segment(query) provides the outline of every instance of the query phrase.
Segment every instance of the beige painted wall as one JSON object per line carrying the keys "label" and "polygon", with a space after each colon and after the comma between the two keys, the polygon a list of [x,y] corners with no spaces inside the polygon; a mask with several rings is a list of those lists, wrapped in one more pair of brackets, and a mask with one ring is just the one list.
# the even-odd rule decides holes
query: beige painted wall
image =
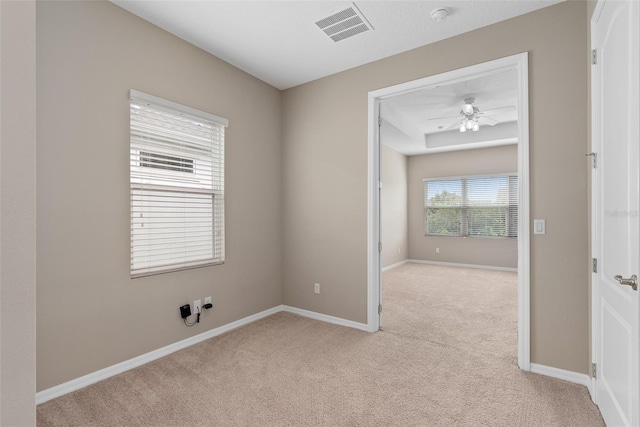
{"label": "beige painted wall", "polygon": [[[424,189],[423,178],[453,177],[458,176],[517,172],[517,145],[510,145],[483,149],[460,151],[409,157],[408,181],[409,255],[411,259],[502,267],[517,268],[517,239],[496,239],[428,236],[424,235]],[[436,254],[435,248],[439,248],[440,253]]]}
{"label": "beige painted wall", "polygon": [[384,145],[381,145],[381,179],[383,183],[381,191],[381,240],[383,244],[381,256],[381,266],[386,267],[409,258],[408,244],[407,185],[408,160],[406,156]]}
{"label": "beige painted wall", "polygon": [[0,50],[2,54],[0,64],[0,282],[0,426],[24,426],[35,425],[35,392],[36,378],[35,371],[36,329],[35,308],[36,286],[35,266],[36,230],[36,132],[36,41],[35,36],[36,10],[35,1],[0,1]]}
{"label": "beige painted wall", "polygon": [[[588,271],[584,266],[588,257],[587,224],[587,172],[584,155],[587,126],[566,126],[587,120],[587,68],[585,61],[588,33],[586,2],[564,2],[541,10],[290,89],[284,92],[283,163],[284,195],[283,203],[284,235],[284,303],[359,322],[366,322],[367,265],[367,95],[369,91],[522,52],[529,52],[531,218],[544,218],[547,222],[547,235],[531,235],[531,360],[535,363],[582,373],[588,372],[588,318],[587,293]],[[322,294],[313,294],[313,282],[323,283]]]}
{"label": "beige painted wall", "polygon": [[[281,304],[282,295],[281,210],[281,92],[108,2],[38,2],[37,7],[37,257],[37,389],[42,390]],[[226,135],[226,264],[136,279],[129,278],[129,131],[128,92],[130,87],[230,119]],[[179,316],[179,306],[212,295],[214,309],[203,314],[199,326],[186,328]]]}

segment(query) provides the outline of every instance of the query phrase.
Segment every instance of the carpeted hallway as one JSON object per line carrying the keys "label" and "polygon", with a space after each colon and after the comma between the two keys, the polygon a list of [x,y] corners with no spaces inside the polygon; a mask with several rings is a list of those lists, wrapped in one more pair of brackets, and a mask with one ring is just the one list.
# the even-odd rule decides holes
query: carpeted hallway
{"label": "carpeted hallway", "polygon": [[38,426],[444,426],[602,426],[603,422],[585,387],[520,371],[516,363],[516,279],[513,273],[410,264],[383,273],[384,293],[383,331],[373,334],[317,321],[282,312],[125,373],[40,405],[38,411]]}

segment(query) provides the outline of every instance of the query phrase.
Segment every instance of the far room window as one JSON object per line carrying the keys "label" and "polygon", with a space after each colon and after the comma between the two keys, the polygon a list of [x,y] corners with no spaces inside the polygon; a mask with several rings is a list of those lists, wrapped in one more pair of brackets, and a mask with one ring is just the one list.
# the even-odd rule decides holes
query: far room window
{"label": "far room window", "polygon": [[130,270],[133,277],[223,263],[225,259],[224,200],[224,133],[228,120],[131,89],[130,102],[130,178],[131,246]]}
{"label": "far room window", "polygon": [[496,175],[432,179],[424,179],[425,221],[425,236],[444,236],[516,238],[518,226],[518,178],[516,174]]}

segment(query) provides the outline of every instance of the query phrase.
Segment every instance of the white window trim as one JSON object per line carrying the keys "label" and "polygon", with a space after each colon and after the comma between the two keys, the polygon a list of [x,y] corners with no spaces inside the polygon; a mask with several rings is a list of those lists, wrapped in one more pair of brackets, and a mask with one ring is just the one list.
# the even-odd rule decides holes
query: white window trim
{"label": "white window trim", "polygon": [[[132,89],[130,89],[129,101],[152,105],[154,109],[165,111],[172,114],[178,114],[185,117],[190,117],[199,121],[207,121],[219,126],[228,127],[229,123],[227,119],[170,101]],[[145,190],[197,194],[210,194],[212,198],[212,216],[216,216],[215,198],[221,196],[223,200],[221,208],[222,226],[217,228],[215,224],[212,228],[214,249],[216,245],[216,239],[225,239],[224,190],[211,189],[186,188],[175,186],[135,183],[130,183],[130,198],[135,190]],[[141,269],[133,270],[133,264],[130,265],[131,278],[135,278],[172,272],[221,264],[225,263],[225,246],[222,242],[220,255],[211,260],[185,262],[179,265],[152,267]],[[197,159],[193,158],[193,166],[194,172],[197,167]],[[225,141],[223,137],[222,144],[223,153]],[[134,218],[130,217],[130,227]],[[133,245],[133,235],[131,235],[131,245]],[[226,173],[223,168],[222,177]],[[133,254],[130,261],[133,262]]]}
{"label": "white window trim", "polygon": [[152,104],[157,107],[161,107],[170,111],[168,112],[175,112],[177,111],[183,114],[189,115],[200,120],[204,119],[225,127],[229,127],[229,121],[227,119],[174,102],[163,99],[134,89],[130,89],[130,99],[131,99]]}

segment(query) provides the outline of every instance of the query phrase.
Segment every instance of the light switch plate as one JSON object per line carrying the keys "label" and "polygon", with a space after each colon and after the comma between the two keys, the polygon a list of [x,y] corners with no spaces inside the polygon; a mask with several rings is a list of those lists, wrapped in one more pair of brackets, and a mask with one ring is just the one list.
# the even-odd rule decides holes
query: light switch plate
{"label": "light switch plate", "polygon": [[546,221],[543,219],[534,219],[534,234],[539,234],[543,235],[546,234]]}

